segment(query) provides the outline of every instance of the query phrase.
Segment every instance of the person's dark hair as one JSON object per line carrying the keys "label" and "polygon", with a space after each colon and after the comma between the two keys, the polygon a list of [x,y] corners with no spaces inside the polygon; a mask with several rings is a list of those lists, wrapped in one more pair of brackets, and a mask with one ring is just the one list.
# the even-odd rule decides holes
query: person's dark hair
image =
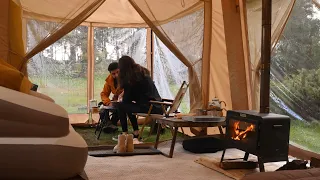
{"label": "person's dark hair", "polygon": [[111,62],[113,63],[109,64],[108,69],[109,72],[113,71],[117,69],[118,69],[118,62]]}
{"label": "person's dark hair", "polygon": [[133,84],[141,80],[146,76],[150,76],[150,74],[149,70],[135,63],[135,62],[131,57],[127,56],[122,56],[119,60],[119,64],[120,74],[119,72],[120,87],[123,88],[124,84],[126,84],[127,83],[132,85]]}

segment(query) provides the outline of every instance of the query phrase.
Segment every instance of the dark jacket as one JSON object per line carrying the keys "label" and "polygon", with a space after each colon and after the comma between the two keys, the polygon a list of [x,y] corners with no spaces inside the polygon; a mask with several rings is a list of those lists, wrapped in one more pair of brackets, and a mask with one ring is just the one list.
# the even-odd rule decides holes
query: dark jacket
{"label": "dark jacket", "polygon": [[135,101],[137,103],[135,104],[144,105],[150,106],[149,100],[161,101],[162,100],[156,87],[153,81],[150,76],[146,75],[139,81],[138,81],[133,84],[124,84],[123,88],[124,88],[123,102],[126,103],[132,103],[132,101]]}

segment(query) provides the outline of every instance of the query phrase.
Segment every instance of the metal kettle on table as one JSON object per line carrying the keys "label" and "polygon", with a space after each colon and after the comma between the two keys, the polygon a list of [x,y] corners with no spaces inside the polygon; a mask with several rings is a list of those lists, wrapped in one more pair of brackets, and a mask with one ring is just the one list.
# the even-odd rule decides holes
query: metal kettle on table
{"label": "metal kettle on table", "polygon": [[226,103],[223,101],[219,101],[219,100],[216,96],[215,99],[214,97],[210,103],[209,101],[209,109],[223,110],[221,109],[223,109],[221,105],[223,103],[226,108]]}
{"label": "metal kettle on table", "polygon": [[222,108],[222,102],[224,105],[224,107],[226,107],[226,103],[224,101],[220,101],[216,96],[215,99],[214,97],[210,103],[209,101],[207,112],[209,113],[207,113],[208,115],[219,116],[223,116],[223,114],[222,110],[228,111],[224,108]]}

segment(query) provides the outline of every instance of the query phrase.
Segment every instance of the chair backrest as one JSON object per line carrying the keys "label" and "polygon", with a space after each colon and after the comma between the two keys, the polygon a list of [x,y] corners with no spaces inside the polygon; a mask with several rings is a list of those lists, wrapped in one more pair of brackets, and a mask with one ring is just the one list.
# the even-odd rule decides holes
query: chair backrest
{"label": "chair backrest", "polygon": [[169,114],[173,113],[178,110],[179,107],[185,94],[186,93],[189,86],[190,85],[185,82],[187,81],[183,81],[183,82],[177,94],[176,95],[175,100],[174,98],[173,104],[169,110],[168,113]]}

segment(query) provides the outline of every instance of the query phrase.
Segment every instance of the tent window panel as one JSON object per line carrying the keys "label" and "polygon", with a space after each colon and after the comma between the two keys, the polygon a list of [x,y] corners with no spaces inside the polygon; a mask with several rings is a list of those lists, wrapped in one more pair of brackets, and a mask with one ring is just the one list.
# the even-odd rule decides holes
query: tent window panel
{"label": "tent window panel", "polygon": [[[32,82],[39,85],[38,91],[49,96],[54,99],[56,103],[66,109],[68,113],[87,113],[87,37],[88,28],[84,26],[80,26],[78,27],[55,43],[33,57],[28,64],[28,73]],[[27,22],[27,47],[31,47],[37,39],[38,34],[47,33],[43,28],[36,28],[39,26],[44,26],[48,25],[50,27],[50,22],[44,22],[32,20]]]}
{"label": "tent window panel", "polygon": [[83,0],[61,1],[52,1],[22,0],[20,1],[23,11],[23,17],[30,19],[36,19],[44,21],[50,21],[50,22],[38,24],[37,28],[41,33],[38,34],[36,39],[28,46],[27,52],[29,52],[35,48],[41,41],[51,36],[64,27],[65,25],[74,20],[74,18],[82,14],[84,10],[93,5],[99,3],[100,0]]}
{"label": "tent window panel", "polygon": [[181,18],[175,20],[158,26],[158,27],[177,47],[181,52],[193,65],[196,71],[198,79],[201,80],[202,64],[203,41],[204,25],[204,8],[201,9]]}
{"label": "tent window panel", "polygon": [[[155,84],[162,98],[174,99],[183,81],[188,81],[188,68],[168,49],[161,41],[161,40],[154,35],[154,70],[153,75]],[[190,112],[190,108],[189,91],[185,96],[179,108],[181,112],[186,113]]]}
{"label": "tent window panel", "polygon": [[319,30],[320,22],[320,11],[311,1],[305,0],[295,1],[295,5],[286,25],[285,29],[276,46],[273,52],[271,67],[271,87],[270,103],[272,112],[289,115],[291,118],[291,125],[290,140],[314,152],[320,153],[320,124],[320,73],[320,42],[320,34]]}
{"label": "tent window panel", "polygon": [[194,64],[202,58],[203,43],[204,21],[204,10],[203,8],[193,13],[165,24],[161,25],[160,27],[165,33],[169,38],[178,48],[185,56],[188,60]]}
{"label": "tent window panel", "polygon": [[124,55],[127,55],[131,57],[139,64],[147,68],[147,61],[146,42],[147,30],[144,28],[98,28],[94,28],[94,55],[95,59],[94,74],[94,98],[99,101],[101,100],[100,93],[102,91],[106,78],[109,74],[108,67],[111,62],[118,62],[119,58]]}

